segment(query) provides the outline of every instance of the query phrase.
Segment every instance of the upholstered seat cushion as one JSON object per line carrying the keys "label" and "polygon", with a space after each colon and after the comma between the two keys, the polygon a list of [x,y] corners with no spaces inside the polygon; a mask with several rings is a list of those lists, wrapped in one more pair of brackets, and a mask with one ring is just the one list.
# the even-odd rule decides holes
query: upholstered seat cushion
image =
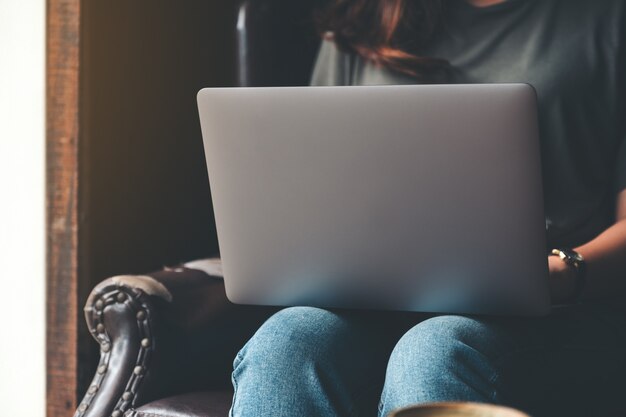
{"label": "upholstered seat cushion", "polygon": [[231,405],[233,395],[232,391],[206,391],[185,394],[161,399],[144,405],[125,414],[127,417],[227,417],[229,409]]}

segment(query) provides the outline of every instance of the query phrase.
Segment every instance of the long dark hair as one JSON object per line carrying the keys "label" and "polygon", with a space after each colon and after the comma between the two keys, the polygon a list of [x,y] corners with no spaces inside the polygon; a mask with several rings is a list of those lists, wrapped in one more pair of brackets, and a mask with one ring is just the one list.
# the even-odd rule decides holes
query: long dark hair
{"label": "long dark hair", "polygon": [[354,53],[376,64],[414,77],[421,81],[429,81],[434,78],[441,78],[448,67],[448,62],[442,59],[420,55],[420,51],[440,29],[442,17],[444,0],[333,0],[318,16],[318,27],[322,35],[333,40],[340,50]]}

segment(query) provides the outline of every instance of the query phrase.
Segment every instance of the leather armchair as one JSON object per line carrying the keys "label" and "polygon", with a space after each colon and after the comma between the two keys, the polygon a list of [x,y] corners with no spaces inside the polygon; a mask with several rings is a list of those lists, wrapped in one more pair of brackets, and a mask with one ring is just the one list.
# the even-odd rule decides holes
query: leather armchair
{"label": "leather armchair", "polygon": [[[195,262],[142,275],[127,275],[108,278],[93,289],[84,308],[86,321],[90,332],[100,347],[100,358],[95,375],[74,417],[143,416],[226,417],[232,401],[230,377],[233,360],[237,352],[256,330],[276,309],[233,305],[226,299],[219,259]],[[237,22],[232,22],[236,38],[237,76],[238,86],[270,86],[307,85],[319,42],[313,26],[312,11],[322,0],[246,0],[239,3]]]}
{"label": "leather armchair", "polygon": [[244,0],[239,7],[236,29],[237,84],[242,87],[255,86],[299,86],[308,85],[320,39],[315,28],[314,21],[315,10],[324,5],[329,0]]}
{"label": "leather armchair", "polygon": [[142,275],[117,276],[105,280],[94,288],[85,306],[85,316],[89,330],[100,346],[101,356],[95,376],[77,411],[75,416],[211,416],[226,416],[231,402],[230,374],[232,361],[237,351],[261,324],[275,309],[232,305],[226,298],[218,260],[214,259]]}

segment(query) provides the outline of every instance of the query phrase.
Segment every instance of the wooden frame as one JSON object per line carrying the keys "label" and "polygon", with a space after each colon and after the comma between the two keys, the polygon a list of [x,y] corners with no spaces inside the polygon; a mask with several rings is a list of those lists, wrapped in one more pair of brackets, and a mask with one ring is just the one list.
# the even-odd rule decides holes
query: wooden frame
{"label": "wooden frame", "polygon": [[47,258],[47,343],[46,367],[47,375],[47,416],[66,416],[73,412],[77,405],[78,291],[78,201],[78,174],[79,98],[80,0],[47,0],[47,49],[46,68],[47,74],[46,97],[46,150]]}

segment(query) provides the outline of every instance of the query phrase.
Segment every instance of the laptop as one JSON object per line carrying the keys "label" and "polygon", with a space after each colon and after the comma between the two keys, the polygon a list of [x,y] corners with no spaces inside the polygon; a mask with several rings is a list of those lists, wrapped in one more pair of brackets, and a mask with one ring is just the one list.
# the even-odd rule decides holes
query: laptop
{"label": "laptop", "polygon": [[480,85],[443,85],[253,88],[205,88],[198,93],[199,111],[227,297],[237,304],[388,310],[440,313],[539,316],[550,311],[536,95],[528,84],[484,84]]}

